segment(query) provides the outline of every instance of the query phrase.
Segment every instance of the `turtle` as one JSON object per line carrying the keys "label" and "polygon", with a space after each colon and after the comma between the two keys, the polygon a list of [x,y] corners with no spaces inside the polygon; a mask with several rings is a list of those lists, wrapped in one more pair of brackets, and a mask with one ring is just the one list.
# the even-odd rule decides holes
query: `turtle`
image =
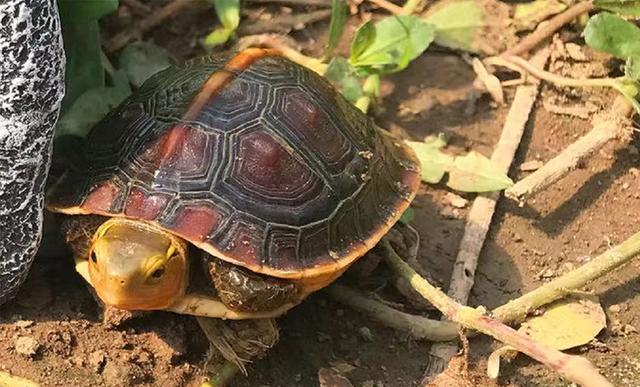
{"label": "turtle", "polygon": [[279,317],[316,291],[336,280],[350,265],[376,245],[409,206],[420,186],[420,167],[413,151],[400,139],[376,126],[371,119],[346,100],[325,78],[271,49],[250,48],[194,59],[156,73],[90,130],[76,163],[70,166],[47,194],[47,209],[65,217],[65,234],[75,256],[76,267],[105,304],[127,310],[165,310],[205,317],[237,320]]}
{"label": "turtle", "polygon": [[40,244],[43,226],[45,186],[51,162],[54,128],[59,115],[64,94],[64,70],[65,60],[60,20],[55,0],[2,0],[0,4],[0,85],[0,230],[0,305],[14,297],[27,275]]}

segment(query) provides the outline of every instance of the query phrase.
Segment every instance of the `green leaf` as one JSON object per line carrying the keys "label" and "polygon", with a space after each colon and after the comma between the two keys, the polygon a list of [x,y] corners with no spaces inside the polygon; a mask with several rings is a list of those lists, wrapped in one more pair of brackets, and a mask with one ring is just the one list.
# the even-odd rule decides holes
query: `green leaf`
{"label": "green leaf", "polygon": [[453,189],[464,192],[488,192],[501,190],[510,187],[514,182],[506,175],[492,162],[487,158],[479,153],[472,151],[467,154],[468,155],[456,157],[449,171],[449,178],[446,185]]}
{"label": "green leaf", "polygon": [[412,207],[408,207],[402,215],[398,221],[404,224],[408,224],[412,222],[415,216],[415,212]]}
{"label": "green leaf", "polygon": [[610,11],[616,13],[620,15],[627,16],[640,17],[640,0],[595,0],[594,3],[595,8]]}
{"label": "green leaf", "polygon": [[354,104],[363,94],[363,90],[359,78],[355,76],[355,72],[351,65],[342,57],[335,57],[330,62],[324,75],[328,79],[340,88],[345,98]]}
{"label": "green leaf", "polygon": [[218,17],[223,27],[224,27],[228,30],[234,31],[238,27],[240,18],[240,0],[213,0],[215,10]]}
{"label": "green leaf", "polygon": [[348,15],[346,2],[343,0],[332,0],[331,17],[329,27],[329,35],[328,42],[325,54],[327,58],[331,57],[339,41],[342,36]]}
{"label": "green leaf", "polygon": [[358,28],[352,41],[350,52],[350,60],[357,60],[357,57],[361,55],[375,40],[376,36],[376,28],[370,19]]}
{"label": "green leaf", "polygon": [[429,45],[433,41],[435,30],[433,26],[423,21],[419,17],[412,15],[388,16],[375,25],[375,39],[360,52],[360,46],[354,51],[359,55],[352,55],[349,60],[352,65],[365,74],[382,73],[392,72],[401,70],[407,66],[409,62],[419,56]]}
{"label": "green leaf", "polygon": [[439,45],[453,49],[457,49],[472,52],[478,52],[478,35],[480,34],[481,28],[485,26],[485,11],[473,0],[466,0],[447,3],[435,7],[424,17],[424,21],[435,26],[435,42]]}
{"label": "green leaf", "polygon": [[363,94],[362,87],[358,78],[352,75],[348,75],[342,79],[341,84],[342,92],[345,98],[352,103],[355,103]]}
{"label": "green leaf", "polygon": [[58,3],[61,16],[63,20],[78,22],[82,23],[92,20],[97,20],[103,16],[113,12],[118,8],[118,0],[58,0]]}
{"label": "green leaf", "polygon": [[62,27],[66,58],[65,79],[66,87],[66,91],[63,104],[63,112],[70,107],[77,98],[88,90],[104,86],[105,82],[104,68],[102,64],[99,29],[97,20],[90,20],[82,22],[74,22],[64,18]]}
{"label": "green leaf", "polygon": [[152,75],[171,65],[168,52],[164,49],[150,42],[138,42],[126,46],[122,51],[120,55],[119,61],[121,69],[125,71],[130,81],[135,87],[139,87]]}
{"label": "green leaf", "polygon": [[351,65],[343,58],[338,56],[334,58],[330,61],[324,74],[325,77],[331,81],[338,83],[353,71]]}
{"label": "green leaf", "polygon": [[584,33],[585,41],[591,48],[608,53],[619,58],[626,59],[629,57],[640,55],[640,28],[629,22],[611,13],[602,12],[590,18],[585,28]]}
{"label": "green leaf", "polygon": [[211,48],[221,45],[225,43],[230,39],[234,32],[234,30],[225,27],[221,27],[215,29],[206,36],[202,42],[205,47],[210,49]]}
{"label": "green leaf", "polygon": [[407,141],[407,143],[415,152],[421,165],[422,180],[427,183],[435,184],[441,181],[444,175],[453,165],[454,161],[454,157],[443,153],[440,149],[444,145],[441,141],[433,139],[422,142]]}
{"label": "green leaf", "polygon": [[111,110],[123,101],[131,92],[127,76],[122,69],[114,73],[113,81],[114,85],[110,87],[99,87],[88,90],[75,100],[72,106],[62,116],[58,123],[56,130],[56,136],[69,135],[73,135],[85,137],[93,126],[98,122]]}
{"label": "green leaf", "polygon": [[627,59],[625,66],[625,73],[626,77],[636,82],[640,81],[640,57],[636,56],[632,56]]}

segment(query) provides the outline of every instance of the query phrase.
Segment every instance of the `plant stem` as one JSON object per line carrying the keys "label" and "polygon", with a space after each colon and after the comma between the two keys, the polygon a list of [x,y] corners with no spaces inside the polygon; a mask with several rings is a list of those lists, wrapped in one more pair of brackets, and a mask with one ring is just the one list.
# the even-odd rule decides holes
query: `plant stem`
{"label": "plant stem", "polygon": [[568,355],[542,344],[534,342],[527,336],[513,329],[486,315],[482,308],[475,309],[461,305],[430,284],[402,260],[387,241],[383,240],[383,246],[385,250],[385,260],[397,273],[407,279],[413,287],[417,291],[451,320],[459,323],[465,327],[477,330],[491,336],[540,362],[552,370],[560,374],[569,380],[585,387],[614,387],[611,383],[606,380],[588,360],[580,356]]}
{"label": "plant stem", "polygon": [[366,313],[373,318],[381,322],[385,325],[398,330],[408,332],[416,339],[424,339],[432,341],[445,341],[455,339],[458,335],[458,324],[447,321],[440,321],[427,318],[402,312],[388,306],[380,302],[374,300],[346,286],[337,284],[334,284],[325,289],[325,292],[335,300],[356,310]]}
{"label": "plant stem", "polygon": [[324,63],[320,60],[303,54],[288,45],[289,44],[280,37],[274,34],[260,34],[243,37],[236,46],[236,49],[241,50],[250,47],[263,47],[276,49],[285,57],[322,75],[326,72],[328,65]]}
{"label": "plant stem", "polygon": [[528,313],[544,305],[562,298],[577,289],[613,270],[627,263],[633,258],[640,254],[640,232],[635,234],[617,246],[601,254],[589,262],[572,271],[545,284],[532,291],[493,310],[492,314],[500,321],[516,322],[523,320]]}
{"label": "plant stem", "polygon": [[401,7],[397,5],[386,0],[367,0],[370,2],[378,6],[379,7],[384,9],[395,15],[400,15],[405,14],[405,10]]}
{"label": "plant stem", "polygon": [[534,32],[528,35],[517,44],[503,53],[506,55],[520,55],[525,54],[534,48],[548,38],[555,32],[565,25],[581,15],[589,12],[593,9],[593,5],[591,1],[583,1],[576,4],[565,11],[555,16],[545,23],[541,23]]}
{"label": "plant stem", "polygon": [[402,8],[404,13],[408,15],[413,13],[420,4],[421,0],[407,0],[407,1]]}
{"label": "plant stem", "polygon": [[200,387],[223,387],[227,386],[237,373],[239,370],[237,366],[228,361],[224,361],[224,362],[213,367],[213,369],[208,375],[209,380],[201,385]]}
{"label": "plant stem", "polygon": [[486,63],[514,68],[511,64],[516,65],[516,71],[519,71],[518,68],[532,75],[537,78],[554,84],[559,86],[576,87],[611,87],[619,91],[620,84],[619,80],[611,78],[598,78],[594,79],[590,78],[577,79],[564,77],[557,75],[539,68],[535,66],[526,60],[520,57],[511,55],[512,56],[505,56],[489,58]]}
{"label": "plant stem", "polygon": [[626,98],[622,95],[615,98],[611,109],[602,112],[593,117],[591,130],[549,161],[542,167],[518,182],[504,192],[506,197],[520,202],[533,195],[545,189],[566,175],[581,162],[612,140],[625,138],[629,124],[628,118],[632,115],[633,109],[627,102]]}

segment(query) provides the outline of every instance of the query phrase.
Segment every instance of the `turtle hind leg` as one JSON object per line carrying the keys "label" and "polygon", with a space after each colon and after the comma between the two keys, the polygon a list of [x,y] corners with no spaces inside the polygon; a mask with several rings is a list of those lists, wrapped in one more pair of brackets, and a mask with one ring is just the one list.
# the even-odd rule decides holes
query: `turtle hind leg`
{"label": "turtle hind leg", "polygon": [[232,321],[228,321],[212,318],[207,318],[197,317],[197,321],[207,337],[210,343],[218,352],[223,358],[232,363],[245,375],[247,374],[246,368],[246,364],[261,357],[279,341],[279,332],[275,319],[259,319]]}
{"label": "turtle hind leg", "polygon": [[300,285],[290,281],[261,275],[206,254],[204,258],[205,269],[214,285],[220,300],[231,309],[243,312],[266,312],[279,309],[285,305],[297,304],[303,297]]}

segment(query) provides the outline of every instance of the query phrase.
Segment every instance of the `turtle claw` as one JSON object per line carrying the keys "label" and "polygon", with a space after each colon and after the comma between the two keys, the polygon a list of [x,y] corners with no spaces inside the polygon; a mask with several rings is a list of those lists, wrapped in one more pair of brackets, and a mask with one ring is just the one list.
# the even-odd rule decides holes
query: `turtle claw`
{"label": "turtle claw", "polygon": [[224,359],[233,364],[245,375],[247,375],[246,364],[257,358],[261,357],[279,341],[279,333],[275,319],[259,319],[236,321],[226,321],[218,319],[197,317],[197,321],[211,344]]}

